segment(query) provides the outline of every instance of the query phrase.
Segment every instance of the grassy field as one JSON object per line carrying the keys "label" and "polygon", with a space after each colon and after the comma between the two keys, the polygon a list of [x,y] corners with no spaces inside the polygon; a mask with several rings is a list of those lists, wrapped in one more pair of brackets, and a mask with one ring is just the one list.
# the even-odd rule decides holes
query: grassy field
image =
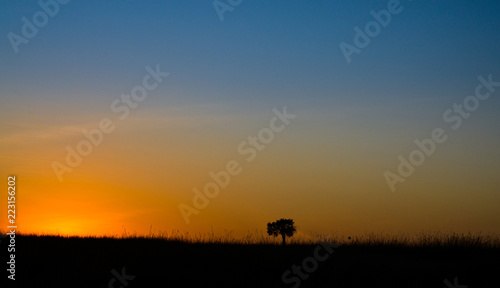
{"label": "grassy field", "polygon": [[[352,239],[325,237],[321,241],[302,238],[293,239],[289,245],[281,246],[278,241],[264,237],[252,235],[243,238],[219,237],[212,235],[160,234],[141,237],[130,235],[123,237],[70,237],[43,235],[17,235],[16,240],[16,281],[8,281],[8,287],[205,287],[210,284],[220,287],[368,287],[449,287],[443,282],[446,278],[451,284],[458,276],[458,284],[470,287],[499,287],[498,274],[500,270],[500,242],[498,237],[454,234],[422,234],[414,237],[400,236],[369,235]],[[2,241],[2,261],[7,258],[7,241]],[[128,275],[123,283],[114,275]],[[327,244],[341,244],[336,249]],[[293,264],[301,273],[294,273]],[[287,270],[286,276],[284,284],[282,277]]]}

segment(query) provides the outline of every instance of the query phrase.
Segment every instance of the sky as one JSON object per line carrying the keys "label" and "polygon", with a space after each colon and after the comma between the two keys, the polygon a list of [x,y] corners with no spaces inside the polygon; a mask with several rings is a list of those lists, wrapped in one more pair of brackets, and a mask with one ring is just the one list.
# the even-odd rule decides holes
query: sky
{"label": "sky", "polygon": [[[9,175],[17,176],[16,214],[19,231],[30,233],[100,234],[142,233],[177,230],[191,233],[264,231],[266,223],[281,218],[293,218],[302,234],[418,233],[424,231],[445,231],[499,233],[500,139],[498,132],[500,99],[500,53],[500,3],[496,1],[223,1],[74,1],[40,1],[0,1],[0,173],[5,191]],[[209,172],[232,171],[227,185],[216,184],[218,192],[207,197],[202,187],[214,181]],[[80,147],[86,154],[73,168],[67,161],[68,148],[74,152]],[[81,131],[97,131],[102,126],[93,145]],[[1,207],[1,223],[7,223],[7,204],[5,198]],[[415,144],[415,139],[432,141],[426,151]],[[193,203],[196,188],[202,194],[198,210]],[[356,50],[347,56],[341,45]],[[411,176],[397,171],[400,165],[405,173],[414,166]],[[254,147],[249,136],[260,142]],[[284,111],[292,116],[283,120]]]}

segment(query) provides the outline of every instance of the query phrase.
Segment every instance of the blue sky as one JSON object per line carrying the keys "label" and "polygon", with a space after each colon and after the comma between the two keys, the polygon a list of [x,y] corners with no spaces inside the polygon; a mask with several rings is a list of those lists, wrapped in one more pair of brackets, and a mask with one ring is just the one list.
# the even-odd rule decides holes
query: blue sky
{"label": "blue sky", "polygon": [[[297,119],[273,150],[261,157],[293,170],[294,179],[307,175],[297,186],[300,191],[311,189],[319,204],[331,203],[320,197],[336,187],[344,187],[349,192],[334,194],[356,208],[396,211],[392,218],[413,219],[398,201],[387,203],[369,202],[388,190],[381,173],[396,167],[398,154],[406,155],[414,148],[413,139],[428,137],[432,129],[443,125],[443,112],[473,93],[478,82],[477,77],[491,75],[500,82],[500,1],[401,1],[402,8],[361,53],[352,55],[352,62],[348,64],[339,47],[342,41],[353,45],[354,26],[363,27],[373,18],[369,11],[387,9],[388,1],[244,1],[220,19],[211,1],[73,1],[59,7],[59,12],[15,53],[7,36],[11,32],[21,35],[23,16],[30,20],[40,8],[36,1],[1,1],[0,6],[0,115],[3,137],[11,140],[0,143],[5,152],[2,173],[15,166],[20,171],[31,171],[32,164],[25,155],[36,155],[40,168],[31,174],[36,180],[44,166],[50,171],[50,161],[64,157],[64,147],[76,141],[72,131],[93,126],[103,117],[110,114],[109,106],[112,101],[142,82],[146,66],[158,65],[170,74],[165,83],[153,91],[148,99],[108,144],[110,154],[116,147],[125,158],[137,151],[129,160],[135,162],[142,152],[146,155],[137,169],[160,166],[174,173],[176,168],[154,161],[168,146],[173,152],[162,157],[176,159],[178,165],[185,167],[185,181],[176,185],[178,199],[189,198],[193,183],[204,183],[201,175],[223,163],[242,139],[267,124],[272,109],[287,106]],[[480,210],[494,189],[500,183],[491,176],[498,168],[500,138],[498,132],[500,99],[497,94],[482,105],[459,131],[454,131],[446,145],[404,189],[414,192],[423,187],[429,191],[446,191],[449,203],[477,203],[472,209]],[[259,182],[259,188],[270,182],[264,169],[241,183]],[[59,135],[55,142],[31,140],[34,144],[18,143],[11,139],[37,139],[34,135]],[[452,193],[460,187],[481,187],[476,196]],[[424,193],[416,202],[415,211],[425,208],[432,196]],[[492,227],[494,211],[488,208],[485,227]],[[102,154],[89,166],[105,163],[110,156]],[[154,176],[151,187],[162,187],[162,176]],[[460,215],[464,212],[443,204],[443,209]],[[345,212],[350,221],[368,223],[370,219],[361,220]],[[396,229],[400,223],[395,220],[388,226]],[[438,180],[435,171],[447,171]],[[142,136],[150,142],[137,143]],[[197,163],[193,155],[207,162]],[[206,143],[207,147],[197,148],[198,143]]]}
{"label": "blue sky", "polygon": [[[333,99],[361,105],[423,96],[442,97],[456,95],[474,83],[478,74],[495,72],[500,59],[496,49],[500,39],[498,31],[500,5],[496,1],[468,2],[464,1],[414,2],[402,1],[403,11],[393,17],[390,23],[348,66],[338,46],[342,41],[352,44],[354,35],[353,26],[362,26],[373,19],[369,11],[385,9],[387,1],[362,3],[322,1],[312,4],[297,1],[285,2],[244,1],[231,12],[226,12],[224,22],[220,21],[210,1],[172,1],[165,3],[150,1],[124,1],[119,5],[94,1],[69,1],[27,45],[21,44],[19,54],[14,54],[7,37],[0,43],[2,86],[9,93],[22,82],[23,89],[36,90],[38,95],[46,97],[78,97],[79,93],[94,92],[95,97],[122,89],[137,78],[145,66],[160,63],[172,73],[171,90],[184,95],[171,101],[204,101],[248,105],[256,98],[260,101],[284,100],[307,101],[321,105]],[[29,18],[41,8],[34,2],[9,2],[2,3],[3,16],[0,25],[3,35],[12,32],[20,34],[22,16]],[[63,89],[69,86],[75,93],[68,95]]]}

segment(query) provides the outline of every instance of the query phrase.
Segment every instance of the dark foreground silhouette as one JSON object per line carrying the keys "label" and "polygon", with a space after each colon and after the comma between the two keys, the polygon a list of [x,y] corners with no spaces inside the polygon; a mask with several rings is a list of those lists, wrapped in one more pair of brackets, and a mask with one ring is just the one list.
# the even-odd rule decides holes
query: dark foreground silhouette
{"label": "dark foreground silhouette", "polygon": [[282,238],[282,245],[286,245],[286,237],[291,237],[297,232],[295,224],[293,219],[286,219],[282,218],[274,222],[269,222],[267,225],[267,234],[274,237],[281,236]]}
{"label": "dark foreground silhouette", "polygon": [[[296,287],[298,279],[301,287],[439,287],[443,288],[452,287],[457,276],[459,287],[500,287],[500,248],[477,245],[450,244],[445,246],[431,245],[412,247],[372,243],[358,244],[347,243],[335,248],[312,244],[308,245],[281,245],[259,244],[252,245],[232,244],[198,244],[157,239],[68,238],[52,236],[17,236],[16,249],[16,282],[8,280],[6,270],[2,268],[2,283],[1,287],[127,287],[205,287],[209,285],[213,287]],[[5,240],[1,245],[2,267],[6,267],[7,248]],[[293,265],[299,268],[300,273],[294,272]],[[288,283],[284,283],[282,279],[284,274]]]}

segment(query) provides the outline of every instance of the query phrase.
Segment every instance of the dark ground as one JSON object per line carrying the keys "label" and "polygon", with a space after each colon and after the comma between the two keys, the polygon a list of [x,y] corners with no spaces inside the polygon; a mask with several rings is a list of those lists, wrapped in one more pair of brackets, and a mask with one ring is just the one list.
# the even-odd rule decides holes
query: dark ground
{"label": "dark ground", "polygon": [[[146,287],[294,287],[294,283],[285,285],[281,280],[283,273],[294,265],[301,265],[305,258],[312,256],[317,245],[289,245],[285,247],[272,245],[202,244],[193,244],[153,239],[117,239],[67,238],[47,236],[16,236],[16,281],[7,280],[7,241],[1,242],[2,282],[1,287],[125,287],[129,288]],[[409,247],[374,245],[342,245],[327,259],[319,264],[318,268],[310,274],[309,278],[301,281],[300,287],[435,287],[448,288],[443,281],[447,278],[452,284],[457,276],[459,287],[500,287],[500,249],[468,246],[432,247]],[[112,269],[120,273],[125,267],[125,274],[136,276],[125,285],[113,279]]]}

